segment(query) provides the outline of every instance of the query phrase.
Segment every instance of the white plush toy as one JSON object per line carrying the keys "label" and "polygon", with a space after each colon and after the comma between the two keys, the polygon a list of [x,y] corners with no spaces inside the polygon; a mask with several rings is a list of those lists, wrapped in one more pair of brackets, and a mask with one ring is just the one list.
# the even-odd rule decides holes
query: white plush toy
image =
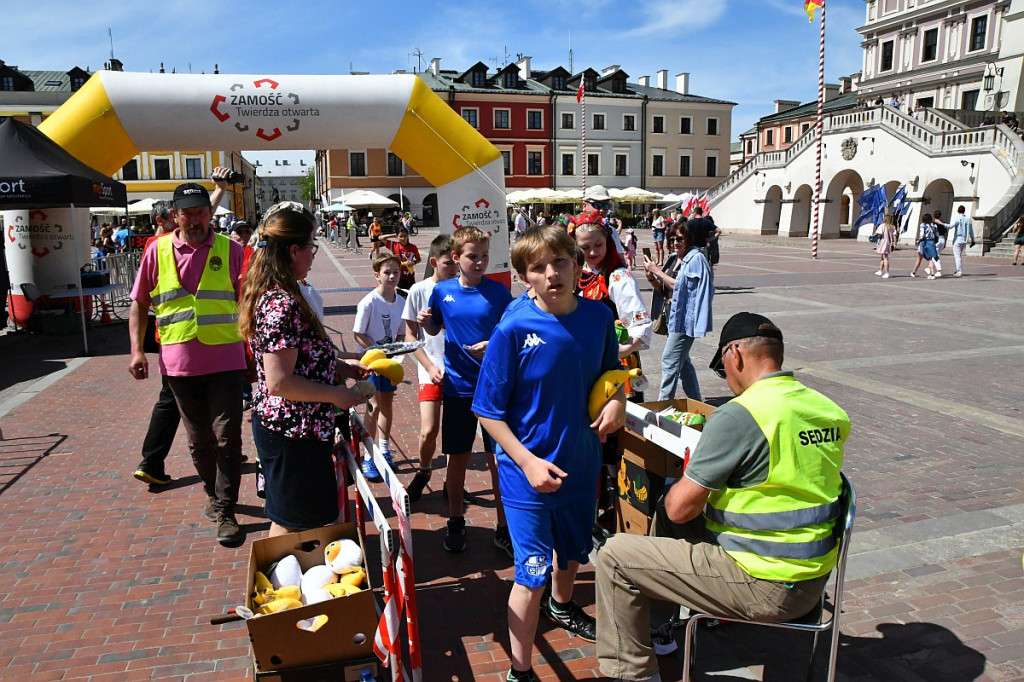
{"label": "white plush toy", "polygon": [[317,565],[312,567],[302,575],[300,584],[303,603],[307,605],[318,603],[332,598],[332,594],[326,590],[325,586],[336,583],[339,576],[333,572],[330,567],[323,565]]}
{"label": "white plush toy", "polygon": [[287,555],[274,565],[268,576],[274,588],[279,589],[283,586],[299,586],[302,576],[302,570],[297,558],[293,555]]}
{"label": "white plush toy", "polygon": [[349,539],[341,539],[329,543],[325,549],[325,564],[335,573],[339,575],[346,574],[361,566],[363,560],[361,549],[358,543]]}

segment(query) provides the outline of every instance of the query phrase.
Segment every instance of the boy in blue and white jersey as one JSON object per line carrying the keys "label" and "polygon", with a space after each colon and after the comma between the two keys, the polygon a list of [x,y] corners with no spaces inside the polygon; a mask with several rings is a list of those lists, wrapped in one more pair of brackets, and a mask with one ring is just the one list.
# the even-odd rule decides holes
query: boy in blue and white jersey
{"label": "boy in blue and white jersey", "polygon": [[[477,228],[466,226],[452,233],[452,256],[460,268],[459,277],[438,282],[431,293],[427,308],[420,311],[416,319],[427,334],[437,335],[443,327],[445,334],[444,367],[441,426],[442,452],[449,455],[445,484],[450,512],[444,544],[446,551],[461,552],[465,547],[465,521],[463,503],[465,475],[479,423],[471,408],[481,364],[490,336],[512,298],[506,286],[484,277],[489,260],[489,236]],[[499,493],[493,443],[486,432],[482,434],[495,493],[498,520],[494,543],[512,556]]]}
{"label": "boy in blue and white jersey", "polygon": [[[595,622],[571,597],[579,563],[586,562],[592,549],[598,475],[601,464],[600,437],[621,428],[625,418],[625,398],[621,390],[592,422],[588,415],[589,390],[604,372],[618,367],[618,346],[611,312],[604,304],[575,296],[574,288],[579,275],[573,241],[560,226],[530,229],[516,242],[511,258],[517,273],[531,284],[534,301],[518,301],[498,325],[489,342],[472,408],[498,445],[499,482],[515,553],[515,580],[508,606],[512,666],[506,678],[517,682],[534,679],[530,663],[540,608],[550,619],[584,639],[595,641]],[[547,574],[553,570],[551,597],[541,605]]]}

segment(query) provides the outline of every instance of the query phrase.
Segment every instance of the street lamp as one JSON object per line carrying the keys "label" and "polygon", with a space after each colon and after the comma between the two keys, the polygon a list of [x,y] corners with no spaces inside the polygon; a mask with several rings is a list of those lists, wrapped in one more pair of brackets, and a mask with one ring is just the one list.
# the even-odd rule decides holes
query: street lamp
{"label": "street lamp", "polygon": [[[995,78],[998,76],[1000,80],[999,84],[1001,89],[1004,67],[999,67],[993,62],[988,62],[985,66],[982,88],[990,95],[995,88]],[[1001,108],[1001,90],[993,96],[992,105],[993,112],[997,107],[997,103]],[[1000,101],[996,101],[997,96]]]}

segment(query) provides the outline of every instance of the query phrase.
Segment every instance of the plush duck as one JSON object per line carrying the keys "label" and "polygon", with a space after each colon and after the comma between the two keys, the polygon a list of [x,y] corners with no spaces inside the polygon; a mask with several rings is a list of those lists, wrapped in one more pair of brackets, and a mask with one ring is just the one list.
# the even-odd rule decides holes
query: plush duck
{"label": "plush duck", "polygon": [[616,393],[620,388],[633,378],[640,378],[644,375],[638,367],[631,369],[618,369],[610,370],[601,375],[591,390],[588,401],[588,412],[591,419],[595,420],[603,407]]}

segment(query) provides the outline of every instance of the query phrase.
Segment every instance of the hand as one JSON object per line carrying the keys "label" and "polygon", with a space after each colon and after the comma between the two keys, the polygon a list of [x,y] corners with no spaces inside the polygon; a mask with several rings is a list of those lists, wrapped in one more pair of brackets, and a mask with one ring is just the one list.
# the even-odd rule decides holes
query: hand
{"label": "hand", "polygon": [[215,186],[223,190],[227,189],[228,184],[225,179],[230,171],[230,169],[222,166],[216,166],[211,173],[211,180],[214,182]]}
{"label": "hand", "polygon": [[438,385],[442,384],[444,375],[444,371],[436,366],[432,366],[429,370],[430,378],[433,384]]}
{"label": "hand", "polygon": [[370,370],[356,360],[350,359],[336,361],[336,377],[339,381],[343,379],[351,379],[358,380],[369,376]]}
{"label": "hand", "polygon": [[625,406],[622,400],[613,399],[607,402],[600,412],[597,419],[589,426],[597,431],[599,435],[603,437],[620,429],[625,424]]}
{"label": "hand", "polygon": [[341,409],[346,410],[368,401],[354,390],[343,386],[336,386],[334,396],[331,402]]}
{"label": "hand", "polygon": [[562,479],[568,475],[555,465],[534,455],[527,463],[523,470],[532,488],[541,493],[551,493],[556,491],[562,486]]}
{"label": "hand", "polygon": [[417,321],[420,326],[424,326],[426,323],[432,319],[432,312],[430,307],[428,307],[418,312],[417,317]]}
{"label": "hand", "polygon": [[132,376],[137,380],[145,380],[149,376],[148,367],[148,360],[144,352],[139,352],[134,354],[133,354],[130,360],[129,371]]}
{"label": "hand", "polygon": [[488,344],[488,341],[482,341],[474,344],[466,349],[469,354],[474,358],[478,360],[482,360],[485,354],[486,348]]}

